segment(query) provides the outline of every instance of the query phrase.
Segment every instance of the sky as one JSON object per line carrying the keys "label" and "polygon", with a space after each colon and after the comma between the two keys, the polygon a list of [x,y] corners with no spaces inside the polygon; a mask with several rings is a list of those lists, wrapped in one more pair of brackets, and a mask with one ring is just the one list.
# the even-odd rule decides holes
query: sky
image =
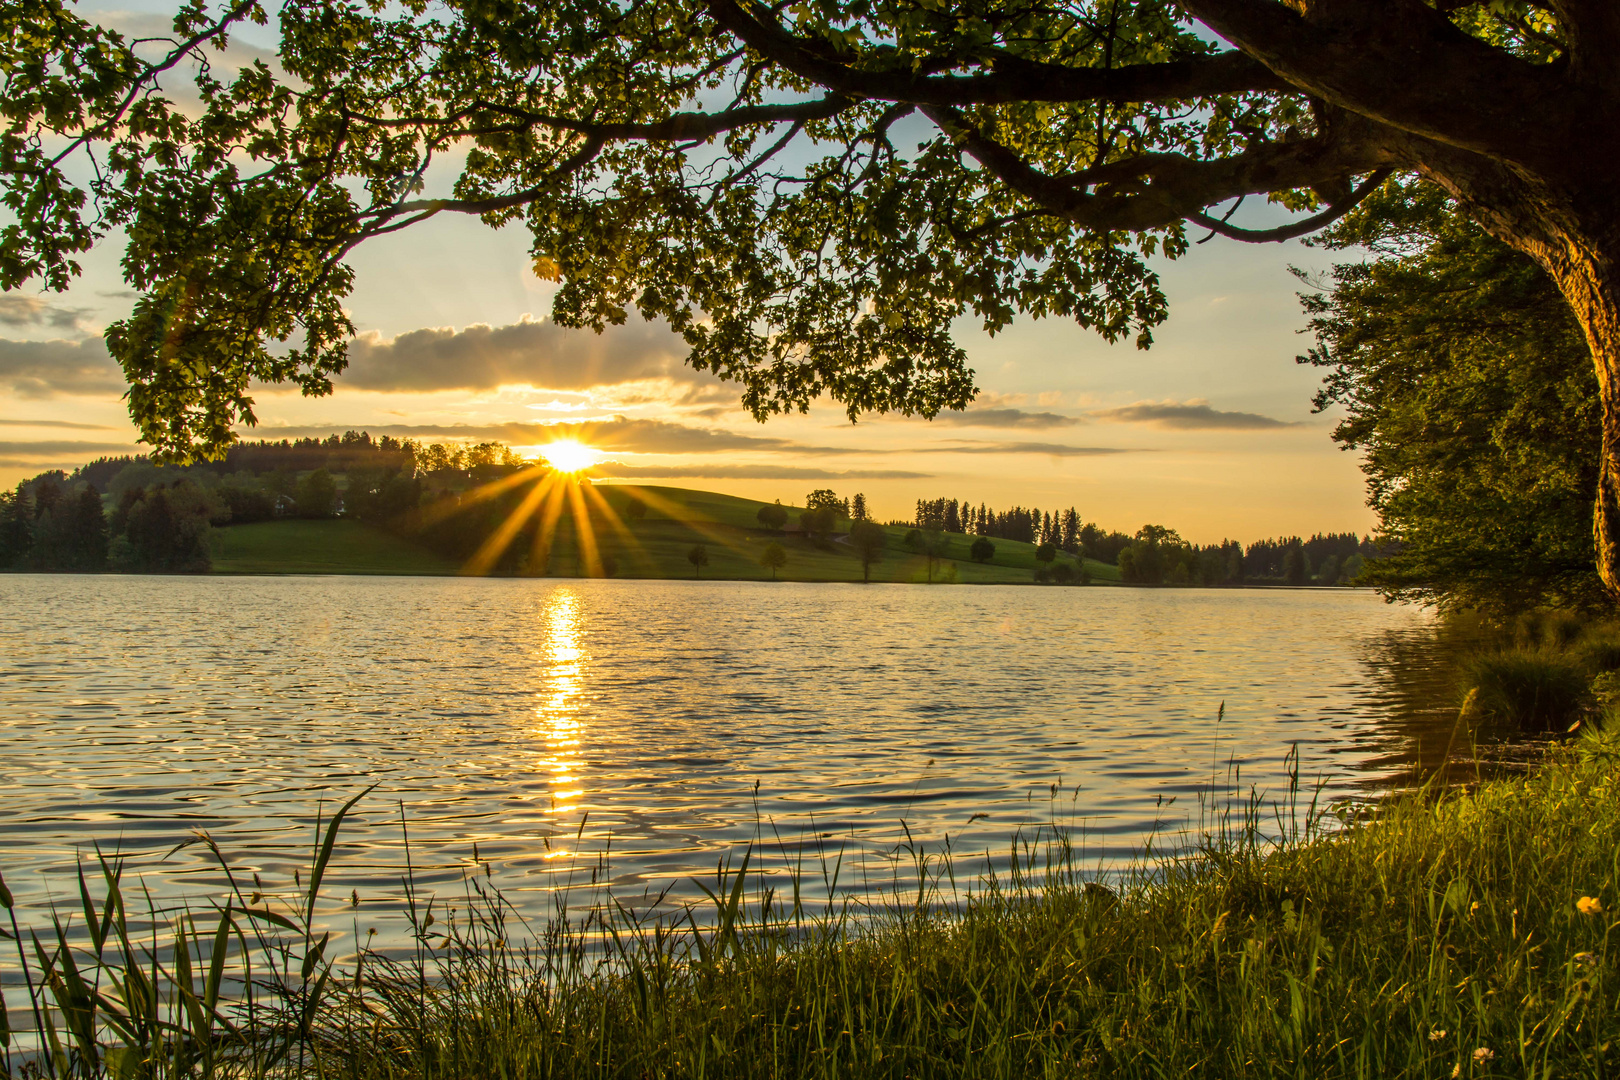
{"label": "sky", "polygon": [[[522,227],[491,230],[474,219],[442,217],[362,246],[350,259],[357,273],[348,308],[359,333],[333,395],[310,399],[277,385],[255,388],[259,426],[243,437],[277,439],[355,430],[435,441],[497,439],[530,452],[557,437],[578,437],[600,450],[600,477],[707,489],[798,505],[814,487],[864,495],[879,519],[908,519],[918,498],[950,497],[993,506],[1075,507],[1085,520],[1128,533],[1151,521],[1200,543],[1373,528],[1357,457],[1330,442],[1335,415],[1310,412],[1321,373],[1294,361],[1308,346],[1290,265],[1318,273],[1345,256],[1298,244],[1249,245],[1216,237],[1174,262],[1157,261],[1171,309],[1150,350],[1112,344],[1064,319],[1022,319],[992,338],[968,318],[955,327],[982,392],[970,409],[933,419],[868,416],[852,425],[838,404],[824,400],[805,414],[757,423],[737,405],[737,388],[684,366],[684,344],[662,325],[636,322],[599,334],[556,327],[549,319],[552,284],[534,276]],[[11,484],[49,468],[71,468],[99,455],[141,452],[122,400],[123,384],[100,342],[102,328],[128,313],[134,298],[120,278],[115,237],[84,258],[85,273],[66,294],[0,293],[0,483]]]}

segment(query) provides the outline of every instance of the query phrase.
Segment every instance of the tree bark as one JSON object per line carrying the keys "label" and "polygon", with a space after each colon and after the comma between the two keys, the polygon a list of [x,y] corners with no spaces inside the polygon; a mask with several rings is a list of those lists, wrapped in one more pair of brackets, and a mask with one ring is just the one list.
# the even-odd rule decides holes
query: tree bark
{"label": "tree bark", "polygon": [[1603,247],[1572,244],[1564,257],[1545,264],[1560,287],[1582,327],[1593,357],[1601,401],[1602,459],[1594,512],[1594,544],[1597,569],[1612,598],[1620,603],[1620,278],[1620,220],[1614,221]]}
{"label": "tree bark", "polygon": [[1620,604],[1620,195],[1604,178],[1614,174],[1594,154],[1586,160],[1593,180],[1575,185],[1539,182],[1503,169],[1453,170],[1432,176],[1452,193],[1501,239],[1536,259],[1557,284],[1584,332],[1593,360],[1599,389],[1602,421],[1602,457],[1594,510],[1594,545],[1597,570],[1611,597]]}

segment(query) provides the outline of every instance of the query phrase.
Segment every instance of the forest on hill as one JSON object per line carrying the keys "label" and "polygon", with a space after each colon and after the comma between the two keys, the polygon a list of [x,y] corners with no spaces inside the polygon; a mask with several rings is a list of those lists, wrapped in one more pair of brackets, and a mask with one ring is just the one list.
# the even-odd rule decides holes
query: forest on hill
{"label": "forest on hill", "polygon": [[[592,492],[549,515],[533,512],[513,526],[529,490],[561,477],[497,444],[425,444],[352,431],[323,438],[237,443],[218,460],[189,466],[159,465],[144,456],[104,457],[70,472],[47,471],[0,495],[0,566],[14,570],[65,571],[204,572],[214,568],[217,551],[243,550],[241,542],[222,545],[221,534],[258,523],[344,521],[371,529],[348,543],[401,549],[385,540],[404,541],[432,557],[412,565],[489,573],[641,576],[634,560],[614,552],[616,534],[648,530],[647,519],[699,521],[703,514],[632,486],[578,484]],[[922,580],[977,579],[975,567],[1016,567],[1022,580],[1080,583],[1093,579],[1145,584],[1228,586],[1248,584],[1338,584],[1354,580],[1373,544],[1352,534],[1290,537],[1200,547],[1186,542],[1172,529],[1150,524],[1127,535],[1083,520],[1076,509],[991,508],[950,499],[918,499],[914,519],[873,524],[863,493],[844,497],[823,488],[808,494],[799,508],[730,499],[724,511],[709,507],[710,524],[757,533],[816,552],[860,561],[863,544],[919,563]],[[260,568],[275,567],[274,544],[266,536],[249,545]],[[712,576],[756,576],[760,571],[751,563]],[[599,550],[593,559],[579,552],[582,530]],[[497,553],[490,544],[503,531],[509,534]],[[310,536],[307,529],[279,533],[287,538]]]}

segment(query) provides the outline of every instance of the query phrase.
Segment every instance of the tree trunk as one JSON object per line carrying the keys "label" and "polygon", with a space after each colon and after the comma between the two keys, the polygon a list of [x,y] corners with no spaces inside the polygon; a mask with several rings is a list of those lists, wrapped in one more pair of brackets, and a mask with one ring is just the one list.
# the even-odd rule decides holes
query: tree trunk
{"label": "tree trunk", "polygon": [[1594,550],[1596,568],[1611,598],[1620,604],[1620,213],[1607,228],[1582,230],[1585,235],[1569,238],[1562,245],[1530,245],[1530,251],[1547,269],[1565,297],[1584,332],[1593,359],[1599,390],[1601,410],[1601,462],[1594,512]]}
{"label": "tree trunk", "polygon": [[1589,275],[1581,275],[1586,281],[1559,282],[1584,330],[1593,357],[1599,388],[1601,407],[1602,458],[1594,514],[1594,544],[1597,569],[1611,597],[1620,603],[1620,296],[1614,279],[1615,259],[1605,257],[1606,271],[1601,281],[1593,281]]}
{"label": "tree trunk", "polygon": [[1445,155],[1430,153],[1431,167],[1421,170],[1448,190],[1497,237],[1535,259],[1553,278],[1582,328],[1591,351],[1599,388],[1602,422],[1602,457],[1594,511],[1595,566],[1612,600],[1620,604],[1620,187],[1609,180],[1614,173],[1604,162],[1620,167],[1620,153],[1604,142],[1605,155],[1590,147],[1574,147],[1571,169],[1558,177],[1531,177],[1496,164],[1435,159]]}

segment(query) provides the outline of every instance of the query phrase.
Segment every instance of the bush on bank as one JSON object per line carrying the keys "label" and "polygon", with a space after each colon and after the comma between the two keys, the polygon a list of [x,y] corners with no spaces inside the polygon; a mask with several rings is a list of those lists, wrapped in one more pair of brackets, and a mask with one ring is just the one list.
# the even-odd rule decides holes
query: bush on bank
{"label": "bush on bank", "polygon": [[[475,910],[434,922],[416,908],[420,963],[363,956],[359,970],[336,970],[301,908],[271,919],[248,910],[198,917],[176,953],[120,942],[118,903],[102,950],[75,949],[72,967],[59,942],[28,953],[54,1056],[25,1066],[14,1052],[7,1069],[124,1076],[541,1077],[1442,1077],[1611,1075],[1620,1064],[1613,936],[1620,826],[1620,743],[1594,735],[1554,750],[1536,772],[1442,795],[1399,796],[1268,844],[1258,806],[1223,823],[1193,857],[1142,864],[1108,890],[1089,884],[1070,849],[1025,850],[1010,873],[980,883],[970,903],[949,911],[923,891],[896,890],[878,910],[842,905],[814,913],[743,866],[714,891],[714,911],[684,926],[639,927],[626,909],[602,910],[582,924],[552,923],[539,940],[519,945],[495,894],[475,892]],[[256,998],[224,1007],[218,987],[241,963],[254,962]]]}

